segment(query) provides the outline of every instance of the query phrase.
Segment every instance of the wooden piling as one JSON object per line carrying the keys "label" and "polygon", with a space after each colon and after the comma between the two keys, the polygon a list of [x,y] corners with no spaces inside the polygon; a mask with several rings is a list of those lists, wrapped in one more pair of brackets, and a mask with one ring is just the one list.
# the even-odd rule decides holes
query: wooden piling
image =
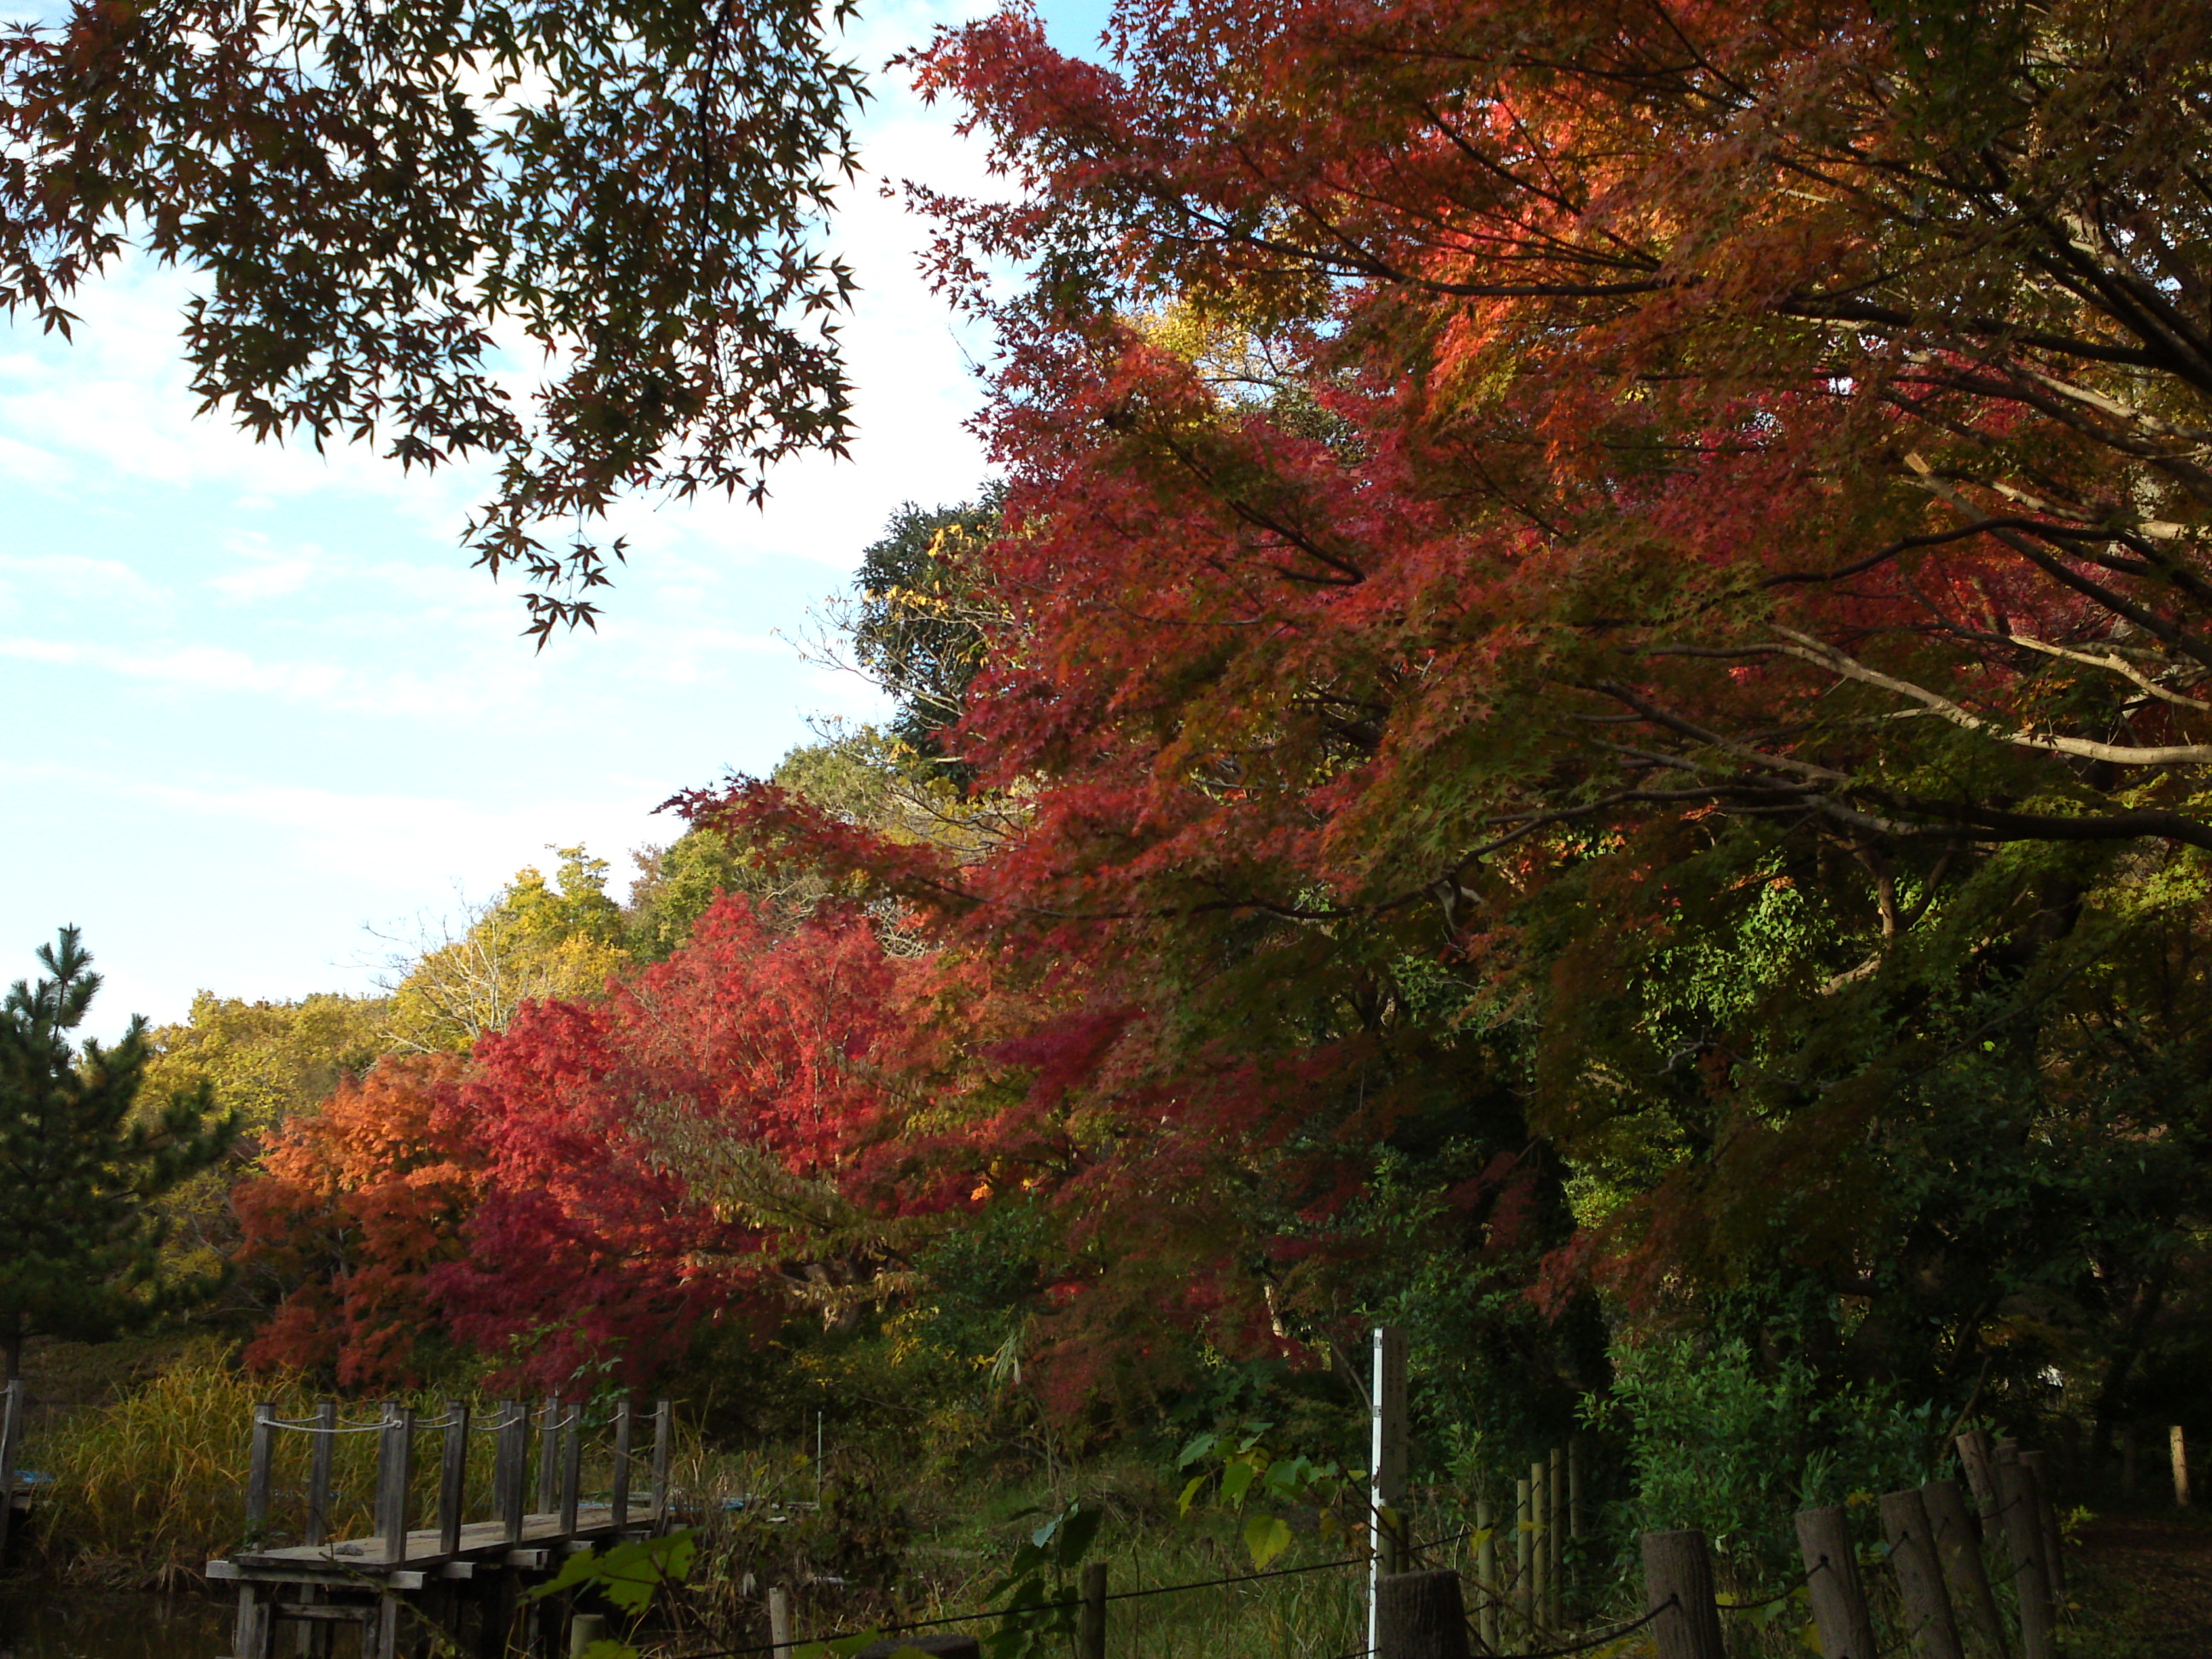
{"label": "wooden piling", "polygon": [[1106,1659],[1108,1565],[1101,1561],[1084,1564],[1080,1580],[1079,1615],[1075,1659]]}
{"label": "wooden piling", "polygon": [[1795,1518],[1814,1621],[1825,1659],[1875,1659],[1876,1653],[1870,1614],[1850,1536],[1847,1514],[1841,1506],[1828,1506],[1800,1512]]}
{"label": "wooden piling", "polygon": [[584,1424],[585,1402],[579,1401],[570,1406],[562,1430],[559,1511],[561,1529],[564,1534],[574,1533],[580,1497],[580,1460]]}
{"label": "wooden piling", "polygon": [[406,1534],[409,1528],[414,1412],[389,1401],[384,1407],[374,1504],[378,1533],[383,1542],[386,1563],[393,1565],[404,1559]]}
{"label": "wooden piling", "polygon": [[611,1506],[617,1529],[628,1524],[634,1412],[631,1400],[626,1395],[616,1404],[614,1425],[614,1452],[611,1495]]}
{"label": "wooden piling", "polygon": [[25,1425],[25,1388],[21,1378],[8,1381],[0,1394],[0,1561],[4,1561],[4,1553],[11,1531],[19,1451]]}
{"label": "wooden piling", "polygon": [[465,1402],[455,1399],[447,1403],[439,1499],[440,1553],[451,1557],[459,1552],[465,1515],[466,1469],[469,1447],[470,1410]]}
{"label": "wooden piling", "polygon": [[2033,1474],[2014,1457],[1998,1457],[1994,1465],[2000,1505],[2000,1522],[2015,1589],[2021,1647],[2026,1659],[2056,1659],[2055,1610],[2043,1562],[2043,1551],[2033,1492]]}
{"label": "wooden piling", "polygon": [[309,1456],[309,1474],[302,1541],[312,1546],[323,1544],[329,1540],[334,1455],[338,1420],[338,1405],[335,1400],[321,1400],[316,1405]]}
{"label": "wooden piling", "polygon": [[1918,1489],[1907,1489],[1884,1494],[1881,1499],[1881,1516],[1911,1639],[1918,1659],[1964,1659],[1960,1637],[1923,1495]]}
{"label": "wooden piling", "polygon": [[1376,1581],[1375,1659],[1469,1659],[1467,1619],[1458,1573],[1446,1569],[1384,1576]]}
{"label": "wooden piling", "polygon": [[245,1498],[245,1524],[249,1537],[259,1541],[267,1530],[272,1489],[276,1406],[274,1402],[264,1401],[254,1404],[249,1449],[249,1469]]}
{"label": "wooden piling", "polygon": [[1724,1659],[1724,1649],[1706,1540],[1700,1531],[1692,1529],[1643,1534],[1642,1549],[1648,1607],[1658,1613],[1653,1623],[1656,1659]]}
{"label": "wooden piling", "polygon": [[1966,1496],[1956,1480],[1927,1482],[1921,1489],[1933,1540],[1964,1631],[1972,1634],[1989,1659],[2009,1659],[2003,1626],[1987,1572],[1978,1524],[1970,1512]]}

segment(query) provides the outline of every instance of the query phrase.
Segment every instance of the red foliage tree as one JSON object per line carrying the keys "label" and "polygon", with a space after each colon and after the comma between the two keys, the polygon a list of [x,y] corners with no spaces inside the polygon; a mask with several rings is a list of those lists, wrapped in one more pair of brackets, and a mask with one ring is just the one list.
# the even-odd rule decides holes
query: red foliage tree
{"label": "red foliage tree", "polygon": [[[1989,937],[2026,962],[2118,864],[2008,865],[2008,845],[2212,848],[2203,799],[2212,580],[2200,535],[2212,498],[2199,447],[2212,375],[2201,173],[2176,160],[2212,153],[2192,76],[2212,24],[2197,6],[1884,9],[1813,0],[1780,6],[1156,0],[1117,9],[1112,69],[1058,55],[1021,9],[949,32],[915,65],[925,91],[963,99],[1018,188],[1011,204],[934,198],[946,286],[1000,326],[1004,356],[986,425],[1009,472],[1006,530],[967,574],[1001,621],[946,750],[1019,808],[1003,842],[968,865],[863,842],[765,791],[690,804],[867,871],[964,939],[1010,944],[1082,1003],[1135,1013],[1054,1017],[1029,1055],[1086,1134],[1064,1178],[1087,1224],[1113,1216],[1139,1238],[1170,1191],[1242,1310],[1284,1289],[1270,1263],[1328,1224],[1377,1139],[1428,1114],[1511,1156],[1513,1207],[1565,1226],[1561,1156],[1613,1157],[1624,1119],[1651,1125],[1625,1165],[1653,1200],[1614,1211],[1613,1242],[1656,1274],[1712,1270],[1808,1198],[1825,1269],[1849,1281],[1891,1145],[1926,1143],[1883,1113],[1923,1029],[1869,1011],[1988,974]],[[1743,1036],[1692,1031],[1682,1062],[1621,981],[1699,927],[1794,880],[1825,905],[1757,1065]],[[1507,1022],[1542,1015],[1541,1054],[1507,1086],[1480,1050]],[[1455,1018],[1421,1012],[1445,968]]]}
{"label": "red foliage tree", "polygon": [[264,1153],[261,1173],[237,1187],[233,1198],[244,1229],[244,1262],[282,1289],[282,1305],[246,1351],[249,1364],[331,1368],[346,1385],[413,1381],[421,1338],[435,1325],[430,1273],[462,1252],[462,1228],[484,1189],[489,1160],[475,1136],[464,1093],[465,1064],[455,1055],[389,1056],[358,1082],[348,1081],[314,1115],[294,1118],[274,1133]]}

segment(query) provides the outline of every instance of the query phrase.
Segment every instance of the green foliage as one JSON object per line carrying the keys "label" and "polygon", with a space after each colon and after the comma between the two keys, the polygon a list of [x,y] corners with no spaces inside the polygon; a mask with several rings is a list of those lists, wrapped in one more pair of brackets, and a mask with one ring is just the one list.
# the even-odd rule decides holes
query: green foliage
{"label": "green foliage", "polygon": [[101,982],[73,926],[37,955],[52,978],[15,982],[0,1009],[0,1340],[9,1378],[19,1375],[22,1342],[34,1333],[91,1340],[138,1327],[213,1291],[220,1279],[163,1279],[159,1200],[223,1157],[238,1133],[235,1115],[218,1115],[206,1080],[157,1104],[140,1101],[151,1050],[144,1021],[134,1018],[120,1043],[72,1042]]}
{"label": "green foliage", "polygon": [[412,1052],[466,1051],[483,1032],[504,1030],[524,1001],[548,998],[590,998],[603,994],[607,981],[626,963],[622,908],[605,892],[609,866],[577,846],[556,849],[561,861],[552,883],[534,867],[523,868],[492,902],[473,909],[459,935],[448,931],[421,940],[417,952],[398,961],[398,976],[391,986],[388,1040],[396,1049]]}
{"label": "green foliage", "polygon": [[1880,1492],[1921,1485],[1941,1471],[1944,1424],[1928,1406],[1907,1409],[1889,1389],[1834,1388],[1797,1358],[1761,1367],[1743,1341],[1656,1337],[1617,1349],[1610,1410],[1593,1404],[1591,1417],[1601,1424],[1620,1422],[1632,1486],[1624,1536],[1693,1527],[1703,1531],[1736,1589],[1747,1591],[1796,1576],[1798,1554],[1792,1519],[1800,1510],[1838,1503],[1863,1509]]}
{"label": "green foliage", "polygon": [[1063,1651],[1076,1634],[1079,1613],[1074,1573],[1096,1543],[1103,1516],[1100,1511],[1076,1504],[1047,1517],[1017,1547],[1000,1579],[986,1592],[985,1601],[997,1603],[998,1628],[983,1638],[988,1659],[1038,1659]]}
{"label": "green foliage", "polygon": [[670,846],[645,848],[633,855],[637,867],[623,920],[623,947],[633,959],[644,963],[663,961],[689,939],[693,927],[721,891],[744,890],[750,869],[744,854],[724,833],[706,826],[690,829]]}
{"label": "green foliage", "polygon": [[927,509],[908,501],[893,514],[880,538],[864,550],[854,586],[860,601],[848,625],[858,665],[899,703],[891,731],[898,739],[925,757],[945,758],[939,732],[959,719],[969,684],[982,664],[987,615],[965,560],[999,530],[1003,489],[994,484],[976,501]]}
{"label": "green foliage", "polygon": [[1215,1506],[1243,1516],[1241,1534],[1255,1571],[1264,1571],[1291,1546],[1294,1534],[1283,1510],[1304,1506],[1319,1511],[1321,1535],[1325,1540],[1350,1535],[1339,1507],[1357,1498],[1362,1515],[1365,1509],[1356,1484],[1363,1476],[1334,1462],[1278,1449],[1268,1443],[1272,1423],[1250,1423],[1229,1434],[1206,1431],[1187,1442],[1178,1458],[1179,1470],[1198,1469],[1188,1477],[1177,1499],[1178,1513],[1187,1516],[1210,1485]]}

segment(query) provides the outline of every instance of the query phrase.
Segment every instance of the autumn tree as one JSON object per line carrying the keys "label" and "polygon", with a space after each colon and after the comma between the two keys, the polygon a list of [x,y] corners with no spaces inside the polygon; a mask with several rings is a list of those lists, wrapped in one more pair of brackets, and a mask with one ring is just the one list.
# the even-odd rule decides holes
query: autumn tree
{"label": "autumn tree", "polygon": [[19,1376],[23,1343],[33,1334],[102,1340],[188,1303],[211,1286],[204,1281],[164,1280],[160,1270],[163,1230],[153,1206],[166,1193],[222,1158],[238,1129],[235,1114],[218,1115],[208,1085],[176,1092],[158,1105],[141,1100],[150,1051],[144,1022],[135,1018],[118,1043],[74,1040],[102,982],[72,926],[37,955],[51,978],[16,981],[0,1006],[0,1227],[10,1243],[0,1267],[0,1346],[9,1381]]}
{"label": "autumn tree", "polygon": [[[1218,1212],[1222,1305],[1322,1335],[1336,1291],[1315,1230],[1406,1154],[1459,1145],[1476,1173],[1449,1190],[1478,1236],[1516,1225],[1547,1250],[1534,1287],[1564,1310],[1595,1284],[1652,1317],[1737,1320],[1828,1366],[2028,1412],[2056,1364],[2101,1425],[2126,1412],[2160,1307],[2180,1348],[2203,1338],[2182,1273],[2206,1220],[2196,1007],[2203,933],[2207,490],[2199,453],[2211,353],[2201,8],[1395,6],[1194,3],[1121,9],[1109,67],[1062,58],[1019,11],[951,30],[916,64],[925,91],[962,98],[1019,189],[1011,203],[935,198],[945,283],[1002,331],[1003,365],[987,418],[1010,485],[977,580],[1000,612],[949,742],[1017,814],[991,855],[962,867],[814,825],[815,839],[963,935],[1021,950],[1045,974],[1083,963],[1088,1011],[1039,1030],[1070,1098],[1098,1109],[1084,1183],[1158,1133],[1240,1194],[1267,1170],[1280,1205]],[[709,817],[808,832],[803,807],[760,789],[699,806]],[[1237,1066],[1239,1140],[1205,1105]],[[2165,1161],[2147,1187],[2112,1150],[2148,1146]],[[1310,1314],[1267,1260],[1305,1259]]]}
{"label": "autumn tree", "polygon": [[[0,303],[66,331],[72,295],[131,250],[205,275],[185,318],[193,392],[259,439],[374,441],[406,467],[485,459],[496,480],[465,533],[481,565],[526,574],[535,633],[591,617],[607,552],[581,532],[623,491],[761,493],[774,463],[799,451],[842,448],[850,400],[830,322],[853,287],[848,270],[818,248],[821,214],[854,159],[847,121],[864,88],[828,39],[849,9],[793,3],[714,8],[613,0],[581,7],[482,0],[430,11],[293,0],[243,9],[218,3],[124,9],[79,2],[51,21],[13,24],[0,39],[0,121],[11,160],[0,181]],[[490,342],[503,327],[541,348],[550,368],[523,399],[507,390]]]}

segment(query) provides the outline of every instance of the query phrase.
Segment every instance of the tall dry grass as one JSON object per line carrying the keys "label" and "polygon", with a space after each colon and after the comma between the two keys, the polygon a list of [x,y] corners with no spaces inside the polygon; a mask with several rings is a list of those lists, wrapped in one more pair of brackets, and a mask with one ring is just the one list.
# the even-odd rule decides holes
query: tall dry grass
{"label": "tall dry grass", "polygon": [[[197,1350],[107,1409],[83,1413],[58,1423],[26,1448],[25,1463],[52,1476],[33,1514],[46,1571],[72,1582],[167,1589],[200,1580],[207,1561],[246,1543],[245,1494],[253,1407],[271,1401],[282,1419],[311,1417],[319,1396],[300,1379],[247,1376],[231,1368],[218,1348]],[[362,1431],[336,1437],[330,1534],[338,1539],[371,1533],[378,1446],[376,1402],[349,1402],[340,1419]],[[280,1431],[274,1440],[271,1513],[258,1545],[297,1543],[304,1524],[313,1435]],[[428,1427],[418,1433],[411,1486],[413,1526],[433,1525],[440,1457],[440,1431]],[[470,1435],[467,1520],[489,1518],[493,1435],[479,1431]],[[584,1486],[587,1499],[608,1482],[612,1458],[599,1431],[587,1431]],[[424,1420],[442,1419],[445,1396],[400,1396]],[[489,1401],[470,1401],[478,1425],[489,1423]]]}

